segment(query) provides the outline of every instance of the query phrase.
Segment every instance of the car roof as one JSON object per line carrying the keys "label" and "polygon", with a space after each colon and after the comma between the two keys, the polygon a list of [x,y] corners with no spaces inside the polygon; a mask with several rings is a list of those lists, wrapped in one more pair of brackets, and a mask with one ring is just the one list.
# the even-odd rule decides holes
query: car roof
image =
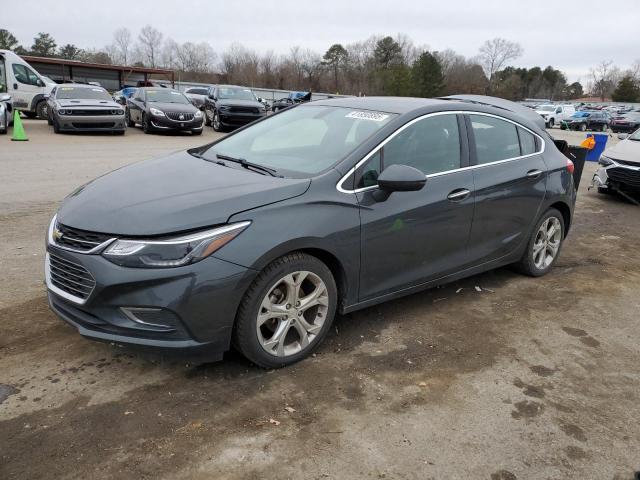
{"label": "car roof", "polygon": [[540,133],[545,131],[544,119],[534,111],[517,103],[494,97],[478,95],[457,95],[448,97],[434,98],[394,97],[348,97],[313,101],[306,105],[319,105],[378,111],[401,115],[422,114],[440,110],[450,110],[455,109],[473,112],[474,111],[493,114],[517,120],[523,125]]}
{"label": "car roof", "polygon": [[215,85],[216,88],[236,88],[252,90],[250,87],[247,87],[238,85],[222,84],[218,84],[220,85]]}
{"label": "car roof", "polygon": [[95,89],[99,88],[103,90],[107,90],[100,86],[95,85],[80,83],[64,83],[62,84],[57,85],[58,88],[62,87],[73,88],[78,88]]}

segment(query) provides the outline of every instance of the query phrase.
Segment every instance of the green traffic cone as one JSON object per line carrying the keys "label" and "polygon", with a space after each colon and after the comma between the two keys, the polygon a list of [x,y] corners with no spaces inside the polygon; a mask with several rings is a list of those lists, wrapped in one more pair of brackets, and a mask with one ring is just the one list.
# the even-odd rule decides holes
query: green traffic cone
{"label": "green traffic cone", "polygon": [[24,128],[21,121],[20,115],[18,110],[14,110],[13,133],[12,141],[28,141]]}

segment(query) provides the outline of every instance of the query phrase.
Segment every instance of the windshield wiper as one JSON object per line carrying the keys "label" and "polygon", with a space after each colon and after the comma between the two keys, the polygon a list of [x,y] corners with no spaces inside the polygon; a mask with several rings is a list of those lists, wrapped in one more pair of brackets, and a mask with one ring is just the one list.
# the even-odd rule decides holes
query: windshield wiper
{"label": "windshield wiper", "polygon": [[252,168],[256,170],[264,172],[269,175],[275,177],[280,176],[276,174],[277,170],[266,167],[259,164],[254,163],[250,162],[245,159],[241,158],[236,158],[229,156],[221,154],[216,154],[216,158],[221,160],[225,160],[241,164],[246,170]]}

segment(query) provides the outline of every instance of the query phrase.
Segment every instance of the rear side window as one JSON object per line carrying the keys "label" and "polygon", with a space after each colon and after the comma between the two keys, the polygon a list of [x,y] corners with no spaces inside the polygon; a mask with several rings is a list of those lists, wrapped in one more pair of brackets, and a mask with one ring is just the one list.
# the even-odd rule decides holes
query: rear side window
{"label": "rear side window", "polygon": [[470,115],[475,141],[478,164],[482,164],[513,158],[520,156],[520,144],[515,124],[497,118],[481,115]]}
{"label": "rear side window", "polygon": [[518,127],[517,129],[520,140],[521,151],[521,155],[528,155],[536,153],[537,150],[535,137],[533,134],[522,128]]}

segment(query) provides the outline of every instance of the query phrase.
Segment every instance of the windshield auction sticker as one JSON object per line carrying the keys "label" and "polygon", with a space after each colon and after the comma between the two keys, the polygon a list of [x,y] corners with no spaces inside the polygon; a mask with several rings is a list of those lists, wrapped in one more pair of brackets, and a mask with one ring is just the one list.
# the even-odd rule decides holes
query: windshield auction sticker
{"label": "windshield auction sticker", "polygon": [[389,118],[389,115],[384,113],[368,111],[353,111],[346,115],[346,118],[352,118],[356,119],[369,120],[379,122],[381,122]]}

